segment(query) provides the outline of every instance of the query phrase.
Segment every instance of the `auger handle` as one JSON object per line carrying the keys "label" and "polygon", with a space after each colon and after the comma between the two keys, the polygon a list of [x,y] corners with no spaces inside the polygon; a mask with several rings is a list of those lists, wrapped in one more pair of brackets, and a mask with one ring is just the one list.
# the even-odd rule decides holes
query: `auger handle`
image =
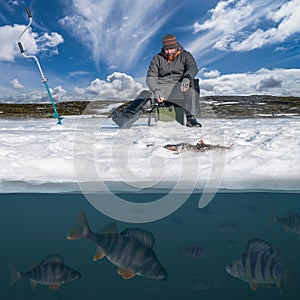
{"label": "auger handle", "polygon": [[32,17],[29,7],[26,6],[25,9],[27,13],[29,19],[30,18]]}
{"label": "auger handle", "polygon": [[24,52],[23,46],[21,42],[18,42],[18,45],[21,53],[25,53]]}

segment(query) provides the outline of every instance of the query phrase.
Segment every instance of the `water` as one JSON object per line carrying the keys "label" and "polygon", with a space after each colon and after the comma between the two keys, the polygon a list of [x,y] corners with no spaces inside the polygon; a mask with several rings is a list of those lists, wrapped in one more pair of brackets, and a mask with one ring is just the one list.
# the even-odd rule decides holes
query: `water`
{"label": "water", "polygon": [[[299,299],[300,239],[292,232],[285,232],[279,224],[269,224],[272,209],[280,216],[286,215],[289,211],[300,212],[299,193],[278,193],[256,192],[242,193],[228,192],[217,194],[212,202],[204,210],[198,210],[197,205],[200,195],[195,194],[178,210],[171,215],[159,221],[137,225],[151,231],[156,237],[154,249],[159,259],[168,272],[169,278],[165,281],[157,281],[137,276],[129,280],[123,280],[117,273],[117,268],[105,259],[93,263],[95,245],[85,239],[72,241],[66,240],[66,232],[73,225],[81,210],[86,213],[91,227],[95,232],[112,220],[98,211],[80,194],[1,194],[1,214],[0,299],[10,300],[25,299],[90,299],[181,299],[251,299]],[[266,239],[277,249],[278,247],[286,265],[292,265],[294,274],[290,281],[289,291],[284,287],[282,296],[274,284],[269,288],[259,287],[255,292],[250,289],[248,284],[227,274],[225,268],[228,261],[239,257],[244,250],[248,240],[254,238]],[[24,272],[31,267],[33,262],[40,262],[46,255],[57,253],[63,256],[66,264],[81,272],[82,279],[63,285],[57,292],[39,284],[33,291],[27,279],[22,279],[13,285],[9,285],[10,277],[9,268],[11,262]],[[198,242],[205,250],[207,257],[193,258],[179,251],[180,246]],[[158,196],[149,194],[135,194],[133,197],[152,200]],[[133,225],[120,222],[116,222],[120,230]],[[199,278],[205,280],[207,284],[199,283]],[[124,195],[129,198],[133,195]]]}

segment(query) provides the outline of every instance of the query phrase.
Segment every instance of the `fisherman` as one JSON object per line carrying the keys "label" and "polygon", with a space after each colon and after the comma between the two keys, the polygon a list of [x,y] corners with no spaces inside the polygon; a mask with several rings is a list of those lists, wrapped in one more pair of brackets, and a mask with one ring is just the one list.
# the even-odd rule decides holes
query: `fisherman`
{"label": "fisherman", "polygon": [[133,123],[143,114],[150,110],[154,104],[162,104],[179,106],[184,109],[186,117],[186,126],[191,127],[201,127],[201,125],[195,116],[199,111],[199,91],[195,77],[198,72],[198,68],[195,60],[191,53],[185,50],[179,43],[174,34],[167,34],[162,39],[162,48],[160,52],[154,56],[149,65],[146,78],[147,85],[151,91],[144,90],[129,106],[123,113],[118,108],[111,114],[113,121],[121,128],[130,128]]}

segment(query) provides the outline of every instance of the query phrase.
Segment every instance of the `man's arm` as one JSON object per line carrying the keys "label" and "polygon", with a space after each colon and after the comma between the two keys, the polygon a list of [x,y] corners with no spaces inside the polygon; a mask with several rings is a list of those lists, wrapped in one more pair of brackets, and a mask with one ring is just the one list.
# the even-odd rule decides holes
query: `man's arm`
{"label": "man's arm", "polygon": [[158,76],[158,64],[157,57],[155,56],[150,63],[149,66],[146,78],[146,83],[149,88],[154,94],[154,98],[159,102],[163,102],[165,99],[163,95],[161,90],[159,88],[157,80]]}
{"label": "man's arm", "polygon": [[183,75],[183,78],[187,78],[191,80],[193,80],[197,74],[198,73],[198,69],[197,64],[194,58],[190,52],[186,51],[185,69],[185,71]]}

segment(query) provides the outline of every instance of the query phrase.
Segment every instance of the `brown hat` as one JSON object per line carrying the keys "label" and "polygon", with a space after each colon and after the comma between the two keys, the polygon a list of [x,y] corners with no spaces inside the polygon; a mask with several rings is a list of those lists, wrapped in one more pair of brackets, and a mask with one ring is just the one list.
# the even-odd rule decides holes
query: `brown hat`
{"label": "brown hat", "polygon": [[165,35],[162,39],[163,48],[166,49],[177,48],[178,45],[177,42],[175,35],[171,34],[166,34],[168,35]]}

